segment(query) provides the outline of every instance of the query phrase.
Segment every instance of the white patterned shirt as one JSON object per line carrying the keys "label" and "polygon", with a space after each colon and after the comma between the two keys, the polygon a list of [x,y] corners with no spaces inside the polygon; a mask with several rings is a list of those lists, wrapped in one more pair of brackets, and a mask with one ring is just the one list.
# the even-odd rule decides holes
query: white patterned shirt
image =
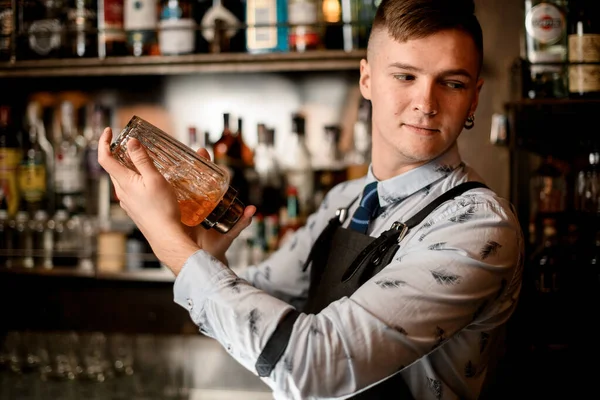
{"label": "white patterned shirt", "polygon": [[[487,188],[477,188],[441,205],[403,239],[391,263],[351,295],[334,302],[317,314],[300,314],[294,325],[287,348],[269,377],[261,379],[273,389],[274,399],[344,399],[396,373],[400,373],[416,399],[476,399],[480,393],[501,329],[514,310],[521,287],[523,240],[519,222],[510,203]],[[174,283],[175,302],[186,308],[202,333],[215,339],[241,364],[256,374],[255,363],[279,322],[292,307],[301,307],[307,295],[310,271],[302,272],[303,265],[314,242],[338,208],[345,207],[362,192],[364,185],[376,179],[370,170],[366,177],[342,183],[330,190],[320,207],[300,230],[265,262],[245,269],[239,276],[201,249],[188,259]],[[406,221],[439,195],[462,182],[483,180],[462,161],[455,146],[440,157],[424,165],[377,184],[382,212],[371,224],[369,234],[377,237],[397,220]],[[356,201],[350,209],[350,216],[357,206]]]}

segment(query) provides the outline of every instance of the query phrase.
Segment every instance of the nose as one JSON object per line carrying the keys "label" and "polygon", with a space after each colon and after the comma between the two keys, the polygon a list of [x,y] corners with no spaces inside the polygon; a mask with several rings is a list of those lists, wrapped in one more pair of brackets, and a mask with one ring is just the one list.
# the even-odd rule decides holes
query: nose
{"label": "nose", "polygon": [[414,111],[416,111],[430,117],[435,116],[438,112],[438,104],[435,93],[435,86],[434,82],[423,79],[417,87],[414,100]]}

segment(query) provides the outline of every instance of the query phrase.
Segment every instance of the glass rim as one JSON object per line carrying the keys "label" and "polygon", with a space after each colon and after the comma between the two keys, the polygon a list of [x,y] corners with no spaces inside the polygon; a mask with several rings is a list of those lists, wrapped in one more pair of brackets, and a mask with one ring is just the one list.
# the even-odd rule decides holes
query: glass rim
{"label": "glass rim", "polygon": [[110,151],[114,154],[116,150],[120,146],[127,135],[132,128],[133,128],[134,124],[138,124],[139,122],[144,120],[136,115],[133,115],[124,128],[120,132],[116,137],[114,137],[110,145]]}

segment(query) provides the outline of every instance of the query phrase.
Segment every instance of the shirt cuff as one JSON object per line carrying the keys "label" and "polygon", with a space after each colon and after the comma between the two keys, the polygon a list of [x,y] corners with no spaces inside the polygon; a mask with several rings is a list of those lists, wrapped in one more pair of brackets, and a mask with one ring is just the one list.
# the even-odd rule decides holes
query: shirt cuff
{"label": "shirt cuff", "polygon": [[214,292],[218,292],[218,287],[217,282],[222,279],[230,277],[235,277],[235,274],[225,265],[210,254],[203,250],[199,250],[191,256],[186,261],[176,279],[174,285],[174,301],[188,311],[192,319],[196,325],[200,324],[206,299]]}

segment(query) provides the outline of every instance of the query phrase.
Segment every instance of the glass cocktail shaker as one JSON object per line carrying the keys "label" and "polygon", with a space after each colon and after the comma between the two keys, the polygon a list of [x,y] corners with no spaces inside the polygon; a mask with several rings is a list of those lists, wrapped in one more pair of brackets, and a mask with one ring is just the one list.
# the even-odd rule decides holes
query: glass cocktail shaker
{"label": "glass cocktail shaker", "polygon": [[230,178],[228,172],[210,161],[199,156],[191,149],[163,131],[137,116],[133,116],[121,133],[113,141],[110,148],[113,155],[121,164],[132,170],[137,171],[127,152],[127,143],[130,138],[138,139],[152,160],[154,165],[167,181],[174,187],[181,212],[181,222],[188,226],[195,226],[201,223],[206,228],[213,228],[222,233],[226,233],[240,218],[245,207],[243,203],[237,198],[237,191],[229,186]]}

